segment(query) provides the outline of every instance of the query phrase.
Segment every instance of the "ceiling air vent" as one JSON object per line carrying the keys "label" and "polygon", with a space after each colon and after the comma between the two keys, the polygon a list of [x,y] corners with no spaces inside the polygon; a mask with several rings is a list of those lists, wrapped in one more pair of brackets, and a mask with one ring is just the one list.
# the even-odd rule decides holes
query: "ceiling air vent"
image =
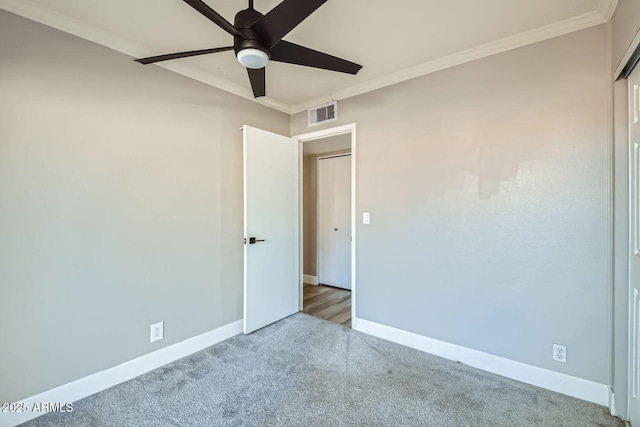
{"label": "ceiling air vent", "polygon": [[333,101],[333,102],[312,108],[308,110],[308,125],[309,127],[318,125],[323,123],[332,122],[337,120],[337,101]]}

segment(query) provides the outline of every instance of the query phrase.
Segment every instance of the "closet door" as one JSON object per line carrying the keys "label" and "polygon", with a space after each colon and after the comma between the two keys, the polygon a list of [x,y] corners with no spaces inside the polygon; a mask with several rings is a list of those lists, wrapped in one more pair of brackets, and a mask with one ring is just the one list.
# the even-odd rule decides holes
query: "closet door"
{"label": "closet door", "polygon": [[351,208],[351,155],[342,155],[334,157],[319,158],[317,166],[318,242],[318,283],[347,289],[351,289],[351,224],[350,220]]}

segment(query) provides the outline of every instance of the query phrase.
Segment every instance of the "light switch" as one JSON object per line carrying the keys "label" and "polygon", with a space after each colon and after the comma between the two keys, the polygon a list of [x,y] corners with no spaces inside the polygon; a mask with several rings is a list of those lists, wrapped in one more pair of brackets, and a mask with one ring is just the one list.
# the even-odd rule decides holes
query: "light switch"
{"label": "light switch", "polygon": [[370,213],[368,212],[363,212],[363,224],[370,224]]}

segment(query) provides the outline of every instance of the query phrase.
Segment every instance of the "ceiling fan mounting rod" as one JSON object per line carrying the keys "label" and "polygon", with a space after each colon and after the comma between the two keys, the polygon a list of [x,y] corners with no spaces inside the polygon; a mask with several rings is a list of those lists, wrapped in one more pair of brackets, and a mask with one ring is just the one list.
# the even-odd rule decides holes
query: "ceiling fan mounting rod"
{"label": "ceiling fan mounting rod", "polygon": [[254,7],[254,1],[252,0],[248,0],[249,8],[249,9],[253,9]]}
{"label": "ceiling fan mounting rod", "polygon": [[270,49],[255,30],[251,29],[251,25],[263,16],[262,14],[253,9],[247,9],[238,12],[233,23],[235,27],[244,37],[234,37],[234,46],[236,54],[240,51],[249,48],[259,49],[269,55],[270,55]]}

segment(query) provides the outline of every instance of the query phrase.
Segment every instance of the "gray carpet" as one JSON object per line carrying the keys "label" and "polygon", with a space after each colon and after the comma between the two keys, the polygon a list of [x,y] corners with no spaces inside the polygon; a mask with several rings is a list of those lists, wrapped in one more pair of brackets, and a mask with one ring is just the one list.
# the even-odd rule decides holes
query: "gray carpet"
{"label": "gray carpet", "polygon": [[24,425],[30,426],[390,426],[623,426],[622,421],[609,415],[606,408],[511,380],[369,336],[336,324],[300,313],[249,335],[240,335],[129,381],[74,403],[74,412],[67,414],[46,414]]}

